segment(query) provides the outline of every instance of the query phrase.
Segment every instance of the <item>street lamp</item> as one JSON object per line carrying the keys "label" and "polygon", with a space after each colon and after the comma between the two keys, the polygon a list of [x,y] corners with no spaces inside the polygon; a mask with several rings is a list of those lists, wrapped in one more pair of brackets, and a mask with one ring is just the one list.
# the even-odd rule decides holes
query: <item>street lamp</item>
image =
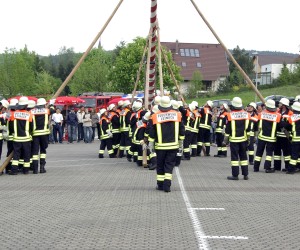
{"label": "street lamp", "polygon": [[[258,52],[253,52],[252,55],[253,53],[256,62],[255,63],[255,69],[256,75],[255,84],[257,90],[258,75],[258,70],[259,66],[258,61]],[[255,103],[257,100],[257,96],[255,93]]]}

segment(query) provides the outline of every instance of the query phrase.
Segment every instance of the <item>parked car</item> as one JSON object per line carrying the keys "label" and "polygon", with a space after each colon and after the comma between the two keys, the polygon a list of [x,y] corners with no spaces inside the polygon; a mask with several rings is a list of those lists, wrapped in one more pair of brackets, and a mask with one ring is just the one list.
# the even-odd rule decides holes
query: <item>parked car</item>
{"label": "parked car", "polygon": [[[275,101],[275,104],[278,108],[279,102],[282,99],[280,98],[285,98],[289,99],[290,103],[290,107],[294,102],[295,98],[293,97],[289,97],[281,95],[270,95],[272,96],[268,96],[264,98],[265,100],[266,101],[270,99],[271,99]],[[262,105],[262,102],[257,102],[256,104],[258,105],[256,106],[261,105]]]}
{"label": "parked car", "polygon": [[215,100],[211,101],[213,102],[213,107],[221,108],[220,107],[221,105],[225,103],[229,106],[231,105],[231,101],[228,99],[221,99],[219,100]]}

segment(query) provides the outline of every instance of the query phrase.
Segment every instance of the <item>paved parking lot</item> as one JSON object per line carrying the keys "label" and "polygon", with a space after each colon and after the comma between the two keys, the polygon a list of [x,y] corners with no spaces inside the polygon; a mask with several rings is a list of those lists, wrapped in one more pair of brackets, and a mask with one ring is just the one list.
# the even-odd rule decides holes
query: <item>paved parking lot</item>
{"label": "paved parking lot", "polygon": [[[288,175],[281,173],[266,174],[262,171],[255,174],[250,167],[250,180],[229,181],[225,178],[230,174],[230,158],[222,159],[211,157],[202,157],[194,158],[190,161],[184,161],[180,167],[175,169],[171,194],[155,190],[156,179],[155,172],[138,167],[124,159],[98,159],[99,140],[91,144],[78,143],[49,145],[46,168],[47,174],[8,176],[0,176],[0,206],[2,213],[0,220],[0,230],[1,234],[0,249],[207,249],[300,249],[299,239],[300,223],[300,174]],[[215,152],[216,148],[212,148],[212,156]]]}

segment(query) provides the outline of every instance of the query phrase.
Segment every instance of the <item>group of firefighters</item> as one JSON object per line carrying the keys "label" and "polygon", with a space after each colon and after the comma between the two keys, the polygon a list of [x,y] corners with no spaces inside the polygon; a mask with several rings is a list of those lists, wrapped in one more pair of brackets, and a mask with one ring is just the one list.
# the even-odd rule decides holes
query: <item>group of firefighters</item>
{"label": "group of firefighters", "polygon": [[[208,100],[202,108],[194,101],[187,105],[175,100],[170,100],[169,96],[156,96],[149,110],[143,109],[143,99],[138,99],[132,103],[128,100],[109,105],[107,109],[100,109],[100,141],[99,158],[103,158],[106,148],[110,158],[126,156],[128,161],[135,162],[139,166],[147,166],[150,170],[157,169],[157,189],[170,192],[173,168],[180,165],[181,160],[189,160],[193,157],[201,156],[202,151],[204,156],[210,156],[212,116],[213,102]],[[258,113],[256,104],[252,102],[245,109],[240,97],[233,97],[230,108],[227,104],[222,104],[217,116],[215,133],[218,153],[213,156],[221,158],[227,157],[227,147],[230,146],[232,175],[226,178],[230,180],[239,180],[240,166],[244,180],[248,180],[248,163],[253,166],[253,171],[258,173],[264,150],[266,154],[264,168],[266,173],[272,173],[276,171],[284,171],[288,174],[292,174],[299,170],[298,162],[300,146],[300,101],[298,97],[291,107],[288,98],[282,98],[277,108],[274,100],[267,100],[262,111]],[[0,153],[2,153],[3,137],[3,131],[7,132],[7,157],[13,152],[13,159],[6,168],[6,174],[15,175],[21,170],[26,175],[31,168],[34,174],[46,172],[46,151],[48,143],[50,111],[44,98],[38,99],[36,103],[22,96],[19,100],[15,99],[1,101],[0,132]],[[285,166],[281,167],[282,154]],[[256,155],[253,148],[255,144],[257,145]],[[274,163],[272,167],[272,156],[274,155]]]}

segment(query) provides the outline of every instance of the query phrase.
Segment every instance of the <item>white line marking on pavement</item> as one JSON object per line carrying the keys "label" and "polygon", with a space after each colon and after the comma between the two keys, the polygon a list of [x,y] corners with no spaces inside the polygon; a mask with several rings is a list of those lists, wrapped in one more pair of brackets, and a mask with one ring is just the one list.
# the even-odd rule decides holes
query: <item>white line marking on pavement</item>
{"label": "white line marking on pavement", "polygon": [[205,210],[203,211],[210,210],[223,211],[226,209],[224,208],[189,208],[192,210],[203,210],[201,211]]}
{"label": "white line marking on pavement", "polygon": [[185,204],[187,208],[188,213],[192,221],[193,226],[194,228],[194,232],[196,236],[198,243],[198,248],[204,250],[209,249],[209,246],[207,240],[203,237],[205,237],[204,232],[201,225],[200,221],[199,221],[195,210],[193,210],[184,186],[183,183],[179,170],[180,169],[176,167],[175,170],[178,180],[181,191]]}
{"label": "white line marking on pavement", "polygon": [[200,238],[207,239],[226,239],[241,240],[247,240],[248,238],[249,237],[239,236],[199,236]]}

